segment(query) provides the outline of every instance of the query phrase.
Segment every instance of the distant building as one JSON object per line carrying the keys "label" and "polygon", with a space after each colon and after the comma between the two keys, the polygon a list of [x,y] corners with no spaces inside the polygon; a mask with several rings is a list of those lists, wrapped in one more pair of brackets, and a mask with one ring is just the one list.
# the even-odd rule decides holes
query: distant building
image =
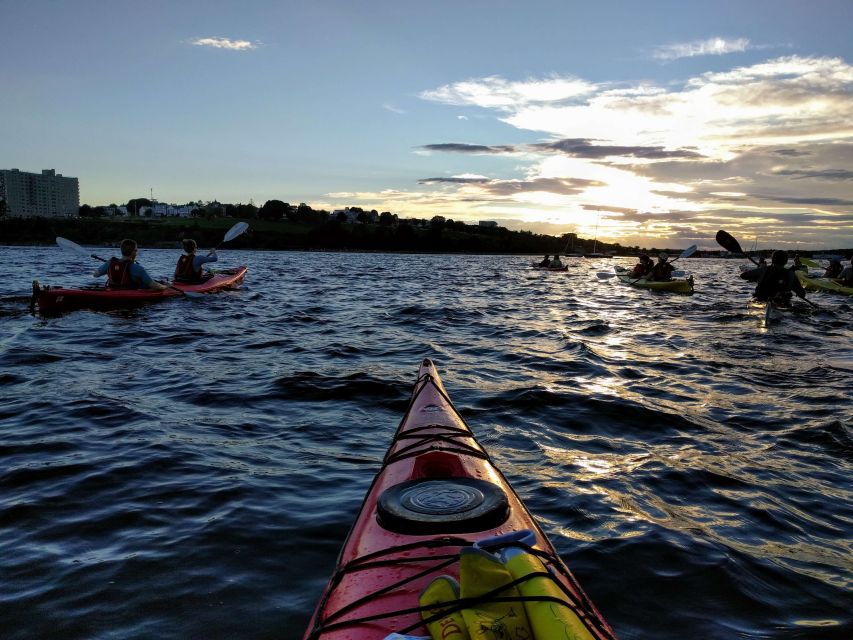
{"label": "distant building", "polygon": [[483,220],[479,221],[479,226],[482,227],[488,227],[493,228],[498,226],[498,223],[495,221],[486,221]]}
{"label": "distant building", "polygon": [[0,200],[5,200],[7,215],[25,217],[39,216],[44,217],[75,216],[79,213],[79,182],[77,178],[65,177],[51,169],[42,170],[41,174],[23,172],[18,169],[1,169],[0,174]]}

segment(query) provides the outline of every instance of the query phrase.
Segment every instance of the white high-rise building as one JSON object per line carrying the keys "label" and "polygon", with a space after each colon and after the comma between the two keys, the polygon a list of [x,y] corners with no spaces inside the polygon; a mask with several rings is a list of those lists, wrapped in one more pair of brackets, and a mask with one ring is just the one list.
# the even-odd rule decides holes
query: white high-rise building
{"label": "white high-rise building", "polygon": [[79,210],[79,182],[77,178],[65,177],[51,169],[42,170],[41,174],[23,172],[18,169],[0,169],[0,200],[5,201],[6,215],[28,217],[33,216],[52,217],[77,215]]}

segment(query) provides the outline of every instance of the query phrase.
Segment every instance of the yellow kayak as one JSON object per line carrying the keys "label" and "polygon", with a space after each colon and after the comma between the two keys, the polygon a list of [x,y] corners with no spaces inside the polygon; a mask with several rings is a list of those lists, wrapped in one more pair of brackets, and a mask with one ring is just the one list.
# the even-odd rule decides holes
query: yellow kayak
{"label": "yellow kayak", "polygon": [[804,288],[814,291],[822,291],[838,293],[845,295],[853,295],[853,287],[843,285],[832,279],[819,277],[811,277],[806,273],[802,271],[796,271],[797,276]]}
{"label": "yellow kayak", "polygon": [[675,279],[667,281],[662,281],[648,280],[645,278],[638,279],[628,275],[621,274],[617,276],[620,282],[636,287],[649,289],[659,291],[665,291],[683,293],[694,293],[693,278],[689,277],[685,279]]}

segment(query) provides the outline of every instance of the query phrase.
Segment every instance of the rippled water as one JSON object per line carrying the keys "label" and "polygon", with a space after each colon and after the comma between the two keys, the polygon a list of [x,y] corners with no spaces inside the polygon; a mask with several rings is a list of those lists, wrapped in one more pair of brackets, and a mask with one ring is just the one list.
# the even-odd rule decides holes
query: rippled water
{"label": "rippled water", "polygon": [[[595,273],[630,260],[574,260],[568,274],[530,270],[528,257],[222,252],[224,265],[250,264],[244,289],[196,300],[176,299],[131,312],[77,312],[56,318],[32,317],[26,310],[30,281],[75,285],[88,283],[92,265],[58,247],[0,249],[0,546],[0,635],[4,638],[299,638],[335,563],[336,555],[407,403],[420,358],[434,358],[452,398],[621,638],[851,638],[853,402],[853,314],[850,299],[821,293],[811,296],[824,310],[799,309],[768,329],[746,304],[750,285],[739,280],[735,261],[685,260],[698,282],[695,296],[651,293],[597,278]],[[143,250],[140,259],[155,275],[169,272],[175,252]]]}

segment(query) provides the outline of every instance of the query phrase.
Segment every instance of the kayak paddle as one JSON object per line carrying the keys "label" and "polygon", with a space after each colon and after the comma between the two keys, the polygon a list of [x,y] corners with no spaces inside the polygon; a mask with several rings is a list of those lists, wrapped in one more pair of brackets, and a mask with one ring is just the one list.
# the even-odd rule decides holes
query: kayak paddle
{"label": "kayak paddle", "polygon": [[[93,258],[102,262],[107,262],[107,260],[93,253],[90,253],[84,248],[78,244],[72,241],[62,237],[56,237],[56,243],[62,248],[67,249],[84,256]],[[183,295],[190,298],[196,299],[204,297],[204,294],[193,292],[187,292],[171,285],[165,285],[166,287],[177,291]]]}
{"label": "kayak paddle", "polygon": [[230,228],[220,243],[209,252],[209,254],[211,253],[220,247],[225,243],[234,239],[245,232],[249,226],[247,222],[238,222]]}
{"label": "kayak paddle", "polygon": [[716,237],[717,243],[727,250],[732,253],[745,255],[744,256],[757,266],[760,264],[750,256],[745,253],[736,239],[728,233],[722,229],[717,232]]}

